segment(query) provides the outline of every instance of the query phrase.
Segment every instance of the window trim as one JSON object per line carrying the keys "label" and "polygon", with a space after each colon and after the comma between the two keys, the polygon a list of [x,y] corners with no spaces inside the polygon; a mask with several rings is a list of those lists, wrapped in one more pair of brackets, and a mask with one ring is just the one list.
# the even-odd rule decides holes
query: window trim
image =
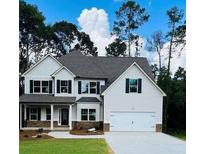
{"label": "window trim", "polygon": [[[38,108],[37,107],[33,107],[28,109],[30,110],[29,114],[29,121],[38,121]],[[31,119],[31,115],[36,115],[37,119]],[[35,113],[31,113],[32,108],[33,109],[36,109],[37,112]]]}
{"label": "window trim", "polygon": [[[93,122],[98,121],[96,119],[97,115],[96,117],[97,113],[97,112],[96,108],[81,108],[81,114],[80,112],[81,121],[88,121]],[[87,110],[87,114],[87,120],[82,120],[82,116],[82,110]],[[95,110],[95,120],[90,120],[90,110]],[[83,114],[84,115],[86,115],[86,114]]]}
{"label": "window trim", "polygon": [[[33,80],[33,94],[49,94],[49,80]],[[42,86],[42,82],[44,81],[48,82],[48,87],[47,85],[48,89],[48,92],[42,92],[42,88],[47,86]],[[35,86],[34,83],[36,81],[40,81],[40,86]],[[35,90],[35,87],[40,87],[40,92],[35,92],[34,88]]]}

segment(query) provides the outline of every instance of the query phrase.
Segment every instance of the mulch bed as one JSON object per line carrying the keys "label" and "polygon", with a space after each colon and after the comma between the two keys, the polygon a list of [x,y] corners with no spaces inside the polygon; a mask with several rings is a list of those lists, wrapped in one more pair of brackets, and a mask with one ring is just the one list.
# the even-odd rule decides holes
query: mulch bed
{"label": "mulch bed", "polygon": [[[19,133],[19,139],[22,140],[34,140],[45,139],[49,139],[54,137],[52,137],[47,135],[48,131],[49,132],[51,131],[44,130],[44,131],[40,133],[35,130],[21,130]],[[36,138],[31,137],[34,136],[36,136],[37,135],[40,134],[40,136]]]}
{"label": "mulch bed", "polygon": [[75,135],[102,135],[105,133],[101,130],[97,130],[94,132],[90,132],[87,130],[72,130],[71,129],[70,134]]}

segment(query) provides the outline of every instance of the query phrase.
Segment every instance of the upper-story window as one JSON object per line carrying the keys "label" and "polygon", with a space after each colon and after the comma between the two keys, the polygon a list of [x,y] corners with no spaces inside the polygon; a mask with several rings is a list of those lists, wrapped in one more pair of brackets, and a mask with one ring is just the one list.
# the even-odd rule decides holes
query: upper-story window
{"label": "upper-story window", "polygon": [[78,93],[81,94],[99,94],[100,88],[100,82],[98,81],[89,81],[91,82],[87,81],[78,81]]}
{"label": "upper-story window", "polygon": [[52,93],[52,80],[42,80],[44,81],[40,80],[30,80],[30,93],[37,93],[42,94],[40,93],[45,94]]}
{"label": "upper-story window", "polygon": [[127,78],[126,81],[126,93],[141,93],[142,91],[142,79],[141,78],[137,79],[131,79]]}
{"label": "upper-story window", "polygon": [[71,94],[72,92],[72,81],[70,80],[57,80],[57,93],[67,93]]}
{"label": "upper-story window", "polygon": [[61,80],[60,84],[61,83],[60,87],[61,86],[61,87],[60,90],[61,88],[61,93],[68,93],[68,81],[66,80]]}
{"label": "upper-story window", "polygon": [[137,79],[130,79],[129,82],[129,92],[137,92]]}

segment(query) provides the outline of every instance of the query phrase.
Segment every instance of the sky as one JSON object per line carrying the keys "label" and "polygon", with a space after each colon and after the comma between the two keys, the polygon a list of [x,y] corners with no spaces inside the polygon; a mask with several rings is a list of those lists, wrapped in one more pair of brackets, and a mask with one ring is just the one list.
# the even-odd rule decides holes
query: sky
{"label": "sky", "polygon": [[[90,8],[95,7],[98,9],[103,9],[108,15],[108,19],[110,27],[110,31],[111,30],[114,22],[115,16],[115,12],[121,5],[125,0],[26,0],[28,3],[37,5],[37,6],[41,12],[42,11],[44,15],[46,18],[46,22],[47,24],[51,24],[57,21],[65,20],[75,24],[79,27],[77,19],[80,15],[84,9],[92,9]],[[167,22],[166,11],[170,8],[174,6],[176,6],[186,11],[186,0],[137,0],[136,2],[140,4],[141,6],[145,8],[150,15],[150,17],[149,21],[138,30],[139,34],[144,36],[146,37],[150,36],[153,32],[160,29],[164,32],[168,31],[167,30]]]}
{"label": "sky", "polygon": [[[91,39],[98,48],[98,55],[103,56],[106,54],[105,47],[106,46],[114,41],[115,37],[110,35],[112,30],[115,17],[115,11],[119,9],[119,8],[125,0],[26,0],[26,2],[36,5],[46,18],[45,23],[48,24],[53,24],[60,21],[65,20],[72,23],[76,25],[80,31],[83,31],[90,35]],[[168,31],[166,11],[174,6],[184,10],[184,14],[186,11],[186,0],[135,0],[142,7],[144,7],[150,16],[149,21],[143,25],[137,30],[137,34],[141,36],[140,40],[143,44],[143,47],[140,52],[142,57],[147,57],[150,63],[157,63],[157,57],[156,53],[151,53],[145,50],[146,38],[150,37],[155,31],[160,30],[164,33]],[[186,53],[183,49],[183,54],[178,57],[180,51],[176,52],[173,57],[173,65],[171,66],[174,72],[180,66],[185,67],[185,59]],[[167,53],[167,43],[164,48],[163,59],[164,64],[166,63]],[[131,54],[134,55],[135,50],[133,45],[132,49]],[[185,18],[186,14],[185,13],[184,20]]]}

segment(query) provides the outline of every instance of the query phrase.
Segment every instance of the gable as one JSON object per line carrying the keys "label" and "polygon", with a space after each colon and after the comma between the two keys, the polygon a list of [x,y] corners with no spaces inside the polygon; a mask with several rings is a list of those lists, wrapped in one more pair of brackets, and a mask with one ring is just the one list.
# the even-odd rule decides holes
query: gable
{"label": "gable", "polygon": [[143,92],[145,88],[145,92],[150,92],[162,95],[162,96],[166,96],[166,95],[158,86],[154,81],[150,78],[149,77],[136,63],[134,63],[125,71],[114,81],[108,86],[106,88],[102,93],[102,95],[104,95],[109,92],[113,89],[118,92],[120,91],[124,93],[125,93],[125,80],[126,78],[135,79],[141,78],[142,80],[142,90]]}
{"label": "gable", "polygon": [[54,76],[58,79],[74,79],[72,78],[76,76],[75,75],[67,69],[64,67],[61,68],[55,72],[52,76]]}
{"label": "gable", "polygon": [[46,56],[38,62],[36,64],[23,74],[23,76],[50,76],[52,74],[62,66],[57,60],[50,55],[48,55]]}

